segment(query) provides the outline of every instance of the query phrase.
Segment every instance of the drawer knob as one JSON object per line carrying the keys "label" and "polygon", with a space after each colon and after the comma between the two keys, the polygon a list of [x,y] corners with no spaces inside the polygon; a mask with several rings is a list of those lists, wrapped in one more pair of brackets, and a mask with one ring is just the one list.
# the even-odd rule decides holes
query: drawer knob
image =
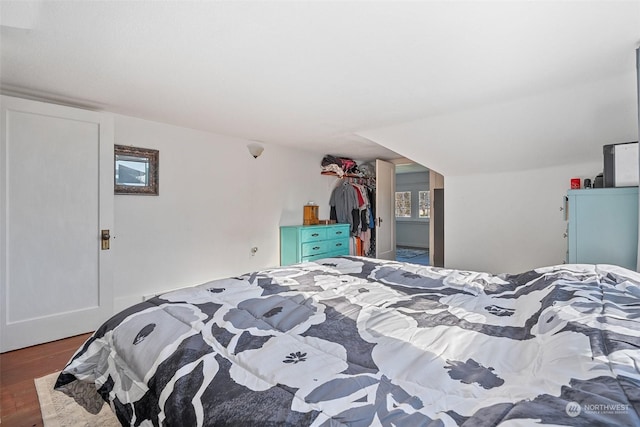
{"label": "drawer knob", "polygon": [[317,247],[313,247],[313,250],[318,250],[321,248],[319,247],[315,246]]}
{"label": "drawer knob", "polygon": [[319,236],[319,234],[317,233],[313,233],[312,236],[315,237]]}
{"label": "drawer knob", "polygon": [[338,246],[338,247],[343,245],[341,244],[343,243],[337,243],[336,246]]}
{"label": "drawer knob", "polygon": [[340,231],[337,231],[336,234],[341,234],[344,232]]}

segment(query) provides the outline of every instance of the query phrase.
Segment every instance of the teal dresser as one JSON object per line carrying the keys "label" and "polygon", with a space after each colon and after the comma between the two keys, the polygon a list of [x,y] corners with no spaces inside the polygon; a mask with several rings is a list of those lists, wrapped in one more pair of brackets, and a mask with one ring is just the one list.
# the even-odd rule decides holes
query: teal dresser
{"label": "teal dresser", "polygon": [[333,224],[331,225],[291,226],[284,226],[280,227],[280,261],[281,265],[287,265],[329,257],[343,255],[349,255],[350,224]]}
{"label": "teal dresser", "polygon": [[636,269],[638,246],[638,187],[626,187],[622,188],[605,188],[574,190],[568,191],[568,263],[605,264],[612,264],[621,266],[632,270]]}

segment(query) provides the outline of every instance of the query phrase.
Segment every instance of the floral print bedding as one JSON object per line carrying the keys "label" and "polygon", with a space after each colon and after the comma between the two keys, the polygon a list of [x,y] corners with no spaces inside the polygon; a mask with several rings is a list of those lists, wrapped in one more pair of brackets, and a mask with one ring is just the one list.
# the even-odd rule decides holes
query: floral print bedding
{"label": "floral print bedding", "polygon": [[78,351],[59,376],[55,388],[71,396],[92,413],[107,402],[123,425],[148,426],[412,426],[640,425],[640,274],[618,267],[602,265],[566,265],[542,268],[516,275],[499,275],[437,268],[357,257],[342,257],[265,270],[167,293],[126,309],[106,322]]}

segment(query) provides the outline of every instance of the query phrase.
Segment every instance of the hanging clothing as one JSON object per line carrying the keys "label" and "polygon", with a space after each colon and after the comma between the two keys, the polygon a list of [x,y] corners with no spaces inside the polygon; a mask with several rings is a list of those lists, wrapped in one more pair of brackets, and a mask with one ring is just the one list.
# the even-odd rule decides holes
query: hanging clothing
{"label": "hanging clothing", "polygon": [[362,240],[363,244],[363,256],[368,256],[370,255],[371,245],[371,230],[367,230],[362,232],[360,236]]}
{"label": "hanging clothing", "polygon": [[358,216],[358,221],[359,225],[354,233],[359,234],[370,229],[370,201],[368,197],[368,188],[364,185],[357,183],[352,183],[352,186],[355,188],[358,199],[359,209]]}
{"label": "hanging clothing", "polygon": [[367,181],[356,181],[351,178],[343,178],[335,187],[330,198],[330,219],[334,220],[339,223],[350,223],[350,254],[366,256],[373,256],[375,252],[375,226],[374,222],[375,214],[375,182]]}
{"label": "hanging clothing", "polygon": [[369,256],[375,257],[376,251],[376,225],[375,227],[376,210],[375,199],[376,201],[375,192],[375,187],[367,187],[367,195],[370,201],[369,213],[370,239],[369,251],[367,253],[368,257]]}
{"label": "hanging clothing", "polygon": [[359,211],[358,200],[356,191],[350,183],[345,180],[335,187],[331,195],[329,203],[331,207],[331,219],[335,219],[339,223],[346,223],[351,225],[352,235],[354,231],[354,223],[356,223],[356,219],[359,226],[359,215],[355,216],[354,217],[353,210]]}

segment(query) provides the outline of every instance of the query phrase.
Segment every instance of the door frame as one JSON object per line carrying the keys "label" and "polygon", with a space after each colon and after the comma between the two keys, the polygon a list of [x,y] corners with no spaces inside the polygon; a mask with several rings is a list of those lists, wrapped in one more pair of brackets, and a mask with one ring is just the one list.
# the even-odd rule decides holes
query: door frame
{"label": "door frame", "polygon": [[[376,223],[376,239],[375,258],[382,259],[395,260],[396,256],[396,233],[395,210],[395,164],[378,159],[376,159],[376,201],[375,205]],[[390,243],[390,248],[382,248],[381,240],[386,241],[388,236]],[[385,238],[381,239],[384,234]]]}

